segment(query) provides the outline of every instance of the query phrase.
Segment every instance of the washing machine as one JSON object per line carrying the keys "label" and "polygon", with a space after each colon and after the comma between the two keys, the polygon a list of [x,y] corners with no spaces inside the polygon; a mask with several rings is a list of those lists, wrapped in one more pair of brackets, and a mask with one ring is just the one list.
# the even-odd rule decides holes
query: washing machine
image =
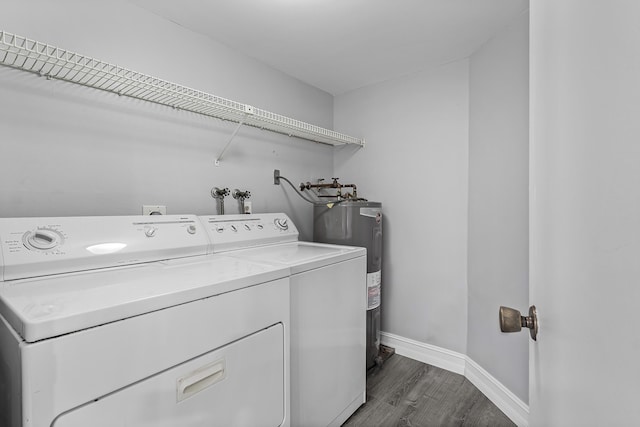
{"label": "washing machine", "polygon": [[365,400],[366,379],[365,354],[366,340],[367,278],[366,249],[362,248],[299,241],[297,228],[284,213],[271,214],[231,215],[200,217],[209,234],[212,245],[211,252],[247,261],[290,268],[291,337],[291,426],[340,426]]}
{"label": "washing machine", "polygon": [[196,216],[110,217],[19,218],[0,220],[0,425],[14,427],[64,427],[289,426],[289,269],[231,257],[206,255],[210,246],[208,236]]}

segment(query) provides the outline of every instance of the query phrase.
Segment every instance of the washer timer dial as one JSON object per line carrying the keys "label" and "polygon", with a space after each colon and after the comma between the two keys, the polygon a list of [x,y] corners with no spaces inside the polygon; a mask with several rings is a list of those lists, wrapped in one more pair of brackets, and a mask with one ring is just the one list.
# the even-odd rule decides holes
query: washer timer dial
{"label": "washer timer dial", "polygon": [[288,230],[289,226],[288,227],[287,219],[281,218],[276,218],[274,221],[274,223],[278,230],[284,231]]}
{"label": "washer timer dial", "polygon": [[58,231],[48,228],[39,228],[26,232],[23,236],[23,243],[28,250],[49,251],[56,249],[61,246],[64,240],[62,235]]}

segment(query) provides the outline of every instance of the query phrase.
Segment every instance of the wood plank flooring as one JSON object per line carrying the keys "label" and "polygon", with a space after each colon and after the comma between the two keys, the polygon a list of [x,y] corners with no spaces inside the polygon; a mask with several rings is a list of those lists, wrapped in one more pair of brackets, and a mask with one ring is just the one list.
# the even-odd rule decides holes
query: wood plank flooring
{"label": "wood plank flooring", "polygon": [[394,354],[379,368],[375,367],[370,370],[367,376],[367,402],[362,406],[344,423],[342,427],[379,427],[396,426],[400,427],[481,426],[491,427],[514,426],[516,425],[463,376],[398,355]]}

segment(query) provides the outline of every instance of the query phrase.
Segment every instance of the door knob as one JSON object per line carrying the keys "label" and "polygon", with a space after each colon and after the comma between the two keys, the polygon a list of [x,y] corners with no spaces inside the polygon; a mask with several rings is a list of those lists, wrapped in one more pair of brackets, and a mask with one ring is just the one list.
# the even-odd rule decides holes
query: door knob
{"label": "door knob", "polygon": [[529,309],[529,316],[522,316],[519,311],[512,308],[501,306],[499,312],[500,327],[502,332],[519,332],[524,326],[530,330],[530,335],[533,340],[537,340],[538,328],[538,324],[536,307],[533,304]]}

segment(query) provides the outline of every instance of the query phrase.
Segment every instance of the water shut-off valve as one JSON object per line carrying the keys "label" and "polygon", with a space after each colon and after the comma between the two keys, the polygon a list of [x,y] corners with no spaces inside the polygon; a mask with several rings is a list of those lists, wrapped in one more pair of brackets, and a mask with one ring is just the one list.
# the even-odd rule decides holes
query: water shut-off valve
{"label": "water shut-off valve", "polygon": [[250,191],[241,191],[237,189],[234,189],[232,194],[233,198],[238,200],[240,205],[240,213],[251,213],[251,209],[250,202],[245,202],[245,199],[249,199],[251,195]]}
{"label": "water shut-off valve", "polygon": [[228,194],[229,196],[229,190],[228,188],[224,188],[214,187],[211,191],[211,195],[217,202],[217,210],[219,215],[223,215],[224,213],[224,199]]}

